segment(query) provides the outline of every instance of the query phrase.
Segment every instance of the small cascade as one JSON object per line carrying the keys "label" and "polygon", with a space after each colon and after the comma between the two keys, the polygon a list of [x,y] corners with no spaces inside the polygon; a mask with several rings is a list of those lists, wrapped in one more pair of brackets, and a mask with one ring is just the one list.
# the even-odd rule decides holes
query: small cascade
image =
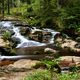
{"label": "small cascade", "polygon": [[34,46],[41,46],[45,44],[41,43],[40,43],[36,41],[28,40],[28,38],[26,38],[20,34],[19,29],[18,27],[15,28],[14,26],[13,31],[15,32],[14,37],[19,38],[21,43],[17,45],[16,49],[17,48],[29,47]]}
{"label": "small cascade", "polygon": [[[37,41],[31,40],[28,39],[28,37],[26,38],[20,34],[20,30],[19,26],[17,27],[13,26],[15,25],[13,24],[9,21],[1,21],[0,23],[0,27],[4,27],[10,29],[12,29],[15,33],[12,37],[18,38],[20,40],[20,44],[18,44],[16,48],[30,47],[33,46],[43,46],[47,44],[45,43],[41,43]],[[53,31],[55,30],[48,29],[44,29],[42,30],[34,28],[32,29],[32,33],[37,30],[40,31],[44,31],[51,32],[52,36],[49,41],[49,43],[54,43],[54,37],[58,32]]]}
{"label": "small cascade", "polygon": [[[10,30],[14,32],[14,35],[12,36],[12,38],[15,38],[20,40],[20,43],[19,44],[17,44],[16,48],[17,48],[17,53],[20,53],[20,50],[19,49],[24,49],[29,47],[29,50],[33,49],[31,47],[35,48],[33,50],[37,50],[37,47],[40,47],[39,49],[41,50],[41,49],[45,48],[45,46],[47,46],[48,44],[51,44],[54,43],[54,37],[58,32],[55,31],[50,29],[43,29],[41,30],[41,29],[32,28],[31,30],[32,33],[34,33],[35,31],[50,32],[52,36],[49,38],[49,43],[39,42],[34,40],[29,40],[28,36],[27,37],[25,37],[23,35],[21,35],[21,33],[20,33],[20,27],[19,26],[18,27],[13,24],[11,21],[2,21],[0,22],[0,29],[5,29],[5,32],[6,30]],[[0,55],[0,59],[1,61],[5,59],[7,60],[8,59],[8,60],[15,60],[15,59],[28,58],[30,57],[31,59],[32,55],[31,56],[28,56],[26,55],[26,56],[24,55],[24,56],[22,54],[24,53],[25,54],[26,53],[26,50],[21,50],[22,52],[21,52],[21,55],[17,55],[17,56],[2,56],[2,55]],[[43,35],[43,37],[46,37],[46,35]],[[38,58],[37,56],[36,58]],[[34,47],[34,46],[36,46]],[[40,46],[41,46],[41,47]],[[18,51],[19,51],[19,52]],[[39,56],[40,57],[40,56]],[[41,56],[42,57],[42,56]]]}
{"label": "small cascade", "polygon": [[44,31],[49,32],[52,34],[51,39],[50,37],[49,43],[54,43],[54,38],[56,34],[58,34],[60,33],[51,29],[43,29]]}
{"label": "small cascade", "polygon": [[19,31],[19,27],[13,27],[13,30],[15,33],[13,37],[19,38],[21,41],[22,42],[27,42],[29,40],[27,38],[23,38],[25,37],[21,35]]}
{"label": "small cascade", "polygon": [[1,21],[0,23],[0,27],[7,27],[8,28],[12,26],[10,25],[12,25],[10,21]]}

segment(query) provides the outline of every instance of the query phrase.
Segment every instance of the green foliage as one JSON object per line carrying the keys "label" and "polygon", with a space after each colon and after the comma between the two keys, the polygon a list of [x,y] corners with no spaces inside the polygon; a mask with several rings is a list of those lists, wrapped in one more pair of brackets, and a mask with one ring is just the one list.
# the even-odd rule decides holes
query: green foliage
{"label": "green foliage", "polygon": [[41,69],[41,71],[37,71],[25,78],[23,79],[26,80],[51,80],[50,76],[50,72],[46,70],[42,71]]}
{"label": "green foliage", "polygon": [[[80,0],[14,0],[14,2],[10,2],[13,0],[9,0],[10,8],[12,15],[17,16],[21,19],[28,23],[29,24],[33,26],[38,26],[52,28],[59,30],[58,31],[68,30],[70,29],[71,31],[72,27],[74,29],[73,33],[74,32],[73,34],[77,34],[75,33],[77,32],[79,36],[80,30]],[[7,11],[7,6],[8,6],[6,2],[8,0],[5,0],[4,3],[5,6],[3,7],[6,9],[3,9]],[[1,1],[0,4],[2,3]]]}
{"label": "green foliage", "polygon": [[24,80],[79,80],[80,78],[80,73],[76,73],[72,74],[74,73],[69,73],[59,74],[53,73],[52,79],[51,77],[51,73],[47,70],[41,70],[39,71],[33,72],[33,73],[25,77]]}
{"label": "green foliage", "polygon": [[52,60],[44,60],[40,62],[46,65],[49,70],[51,67],[52,66],[58,65],[59,61],[59,59],[53,59],[55,60],[50,61]]}
{"label": "green foliage", "polygon": [[69,70],[74,73],[79,71],[80,69],[80,67],[78,66],[72,66],[72,68],[71,66]]}
{"label": "green foliage", "polygon": [[73,73],[75,74],[71,73],[73,74],[66,73],[68,74],[61,74],[63,75],[59,74],[58,77],[58,79],[61,80],[79,80],[80,78],[80,74],[78,73]]}
{"label": "green foliage", "polygon": [[4,31],[3,38],[5,41],[10,39],[11,37],[11,33],[8,31],[6,31],[5,33]]}
{"label": "green foliage", "polygon": [[52,75],[51,76],[53,75],[53,72],[61,73],[61,68],[60,70],[59,63],[60,59],[58,58],[59,59],[55,59],[51,61],[52,60],[43,60],[42,63],[46,65],[47,69],[49,70]]}

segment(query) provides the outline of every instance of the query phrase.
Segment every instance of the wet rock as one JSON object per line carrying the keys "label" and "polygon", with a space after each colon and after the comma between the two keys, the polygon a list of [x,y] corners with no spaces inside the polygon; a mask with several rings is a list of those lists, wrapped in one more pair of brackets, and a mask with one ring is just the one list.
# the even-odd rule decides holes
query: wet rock
{"label": "wet rock", "polygon": [[9,30],[9,31],[12,37],[15,33],[13,30]]}
{"label": "wet rock", "polygon": [[13,48],[15,48],[17,45],[18,44],[20,43],[20,39],[19,38],[11,37],[10,42],[10,46]]}
{"label": "wet rock", "polygon": [[4,56],[10,55],[14,55],[12,54],[11,53],[11,48],[9,47],[0,47],[0,55],[6,55]]}
{"label": "wet rock", "polygon": [[31,29],[28,27],[20,27],[20,32],[22,35],[26,35],[30,34]]}
{"label": "wet rock", "polygon": [[12,55],[11,53],[12,47],[11,49],[10,42],[8,40],[6,41],[3,40],[1,36],[0,37],[0,54],[3,55]]}
{"label": "wet rock", "polygon": [[51,32],[43,31],[45,30],[35,29],[37,30],[32,30],[31,34],[29,36],[30,39],[41,42],[45,43],[49,43],[50,40],[52,35]]}
{"label": "wet rock", "polygon": [[48,43],[50,40],[52,36],[51,32],[49,32],[43,31],[43,41],[42,42]]}
{"label": "wet rock", "polygon": [[25,55],[30,54],[28,55],[33,54],[34,54],[35,51],[37,51],[41,54],[45,53],[44,52],[44,49],[47,48],[52,48],[53,50],[54,46],[53,44],[45,44],[47,45],[38,46],[34,46],[21,48],[16,48],[16,53],[21,55]]}
{"label": "wet rock", "polygon": [[33,40],[41,42],[42,41],[42,37],[43,35],[41,30],[37,31],[33,30],[32,31],[29,36],[30,39]]}

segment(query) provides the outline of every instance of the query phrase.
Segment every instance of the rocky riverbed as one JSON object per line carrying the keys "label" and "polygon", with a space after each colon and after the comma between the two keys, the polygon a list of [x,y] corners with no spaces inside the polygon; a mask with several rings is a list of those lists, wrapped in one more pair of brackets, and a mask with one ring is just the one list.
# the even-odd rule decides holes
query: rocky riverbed
{"label": "rocky riverbed", "polygon": [[[31,34],[29,31],[30,29],[27,27],[24,26],[28,26],[26,25],[22,25],[25,27],[22,28],[21,24],[16,24],[17,28],[15,27],[14,29],[15,33],[15,35],[14,34],[13,32],[12,36],[13,34],[14,35],[13,38],[12,40],[10,39],[9,39],[5,41],[2,37],[2,35],[0,35],[0,54],[3,55],[8,55],[6,54],[10,55],[10,54],[15,53],[14,47],[15,49],[17,45],[14,44],[20,44],[18,43],[16,41],[17,40],[19,43],[19,39],[23,38],[21,39],[24,39],[20,41],[22,41],[22,45],[17,46],[21,48],[16,48],[18,56],[20,54],[24,54],[22,53],[28,54],[26,53],[30,54],[30,53],[35,55],[36,54],[38,55],[37,60],[32,60],[28,58],[29,59],[20,59],[20,57],[18,61],[18,58],[16,62],[16,60],[11,60],[13,61],[5,59],[2,61],[0,61],[0,80],[23,80],[23,79],[26,75],[32,73],[30,72],[37,71],[32,67],[34,66],[38,63],[40,62],[40,58],[42,59],[43,56],[43,59],[52,60],[56,59],[54,58],[56,57],[60,57],[61,59],[61,61],[59,65],[62,67],[63,66],[69,67],[72,66],[77,65],[75,66],[80,66],[80,56],[79,58],[80,54],[80,43],[71,39],[72,38],[66,39],[68,38],[62,38],[64,37],[60,35],[59,34],[56,38],[54,42],[55,43],[51,43],[53,42],[52,38],[54,38],[50,32],[50,31],[46,33],[46,29],[42,30],[38,29],[35,29],[36,31],[33,30]],[[19,30],[23,33],[20,34],[18,30],[19,26],[21,26],[21,30]],[[48,44],[45,48],[45,44],[49,42],[49,40],[51,44]],[[15,40],[14,36],[15,37],[17,37],[16,40]],[[23,37],[24,34],[26,38]],[[27,40],[27,36],[29,36],[29,37]],[[29,41],[28,39],[30,38],[31,40]],[[42,56],[42,57],[40,56],[41,54]],[[38,45],[43,45],[41,46]],[[77,45],[78,47],[75,46]],[[9,25],[8,27],[10,27]],[[25,33],[24,31],[25,29]],[[53,32],[52,30],[51,32]],[[18,35],[17,33],[18,31]],[[32,46],[33,44],[33,48]],[[35,44],[35,48],[34,46]],[[9,54],[7,53],[11,53]],[[48,28],[47,30],[48,31]]]}
{"label": "rocky riverbed", "polygon": [[[34,67],[32,66],[34,66],[38,63],[40,62],[36,60],[30,60],[23,59],[19,60],[13,63],[11,63],[10,62],[12,61],[7,61],[7,62],[6,61],[7,65],[3,66],[0,67],[0,80],[23,80],[25,76],[30,74],[32,72],[36,70],[32,68]],[[9,63],[10,63],[9,65],[8,63]]]}

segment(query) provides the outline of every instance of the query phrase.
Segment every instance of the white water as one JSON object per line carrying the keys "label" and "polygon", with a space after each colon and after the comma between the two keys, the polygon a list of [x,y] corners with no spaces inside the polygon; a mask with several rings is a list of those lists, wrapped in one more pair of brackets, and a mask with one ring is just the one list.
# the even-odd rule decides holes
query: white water
{"label": "white water", "polygon": [[[19,31],[19,27],[15,27],[10,21],[2,21],[2,22],[0,22],[0,28],[2,26],[2,27],[7,27],[9,29],[12,28],[13,31],[16,33],[14,35],[13,37],[20,39],[20,44],[18,44],[16,48],[31,47],[31,46],[43,46],[43,45],[46,45],[46,43],[41,43],[36,41],[28,40],[28,38],[25,38],[24,36],[21,35]],[[51,29],[44,29],[45,31],[51,32],[52,35],[52,37],[51,36],[50,43],[54,43],[54,37],[58,32],[56,32],[54,30],[51,30]],[[37,30],[36,28],[32,29],[32,32],[34,32],[35,30]],[[40,30],[38,29],[38,30]]]}
{"label": "white water", "polygon": [[15,28],[14,26],[13,30],[15,33],[14,37],[19,38],[21,43],[17,45],[16,49],[17,48],[23,47],[21,48],[25,47],[38,46],[46,45],[44,43],[40,43],[36,41],[29,40],[20,34],[19,29],[18,27]]}
{"label": "white water", "polygon": [[8,28],[12,26],[10,25],[12,25],[10,21],[1,21],[0,23],[0,27],[7,27]]}
{"label": "white water", "polygon": [[2,21],[1,23],[0,21],[0,25],[3,27],[8,27],[6,28],[12,27],[12,29],[15,33],[13,37],[20,39],[20,44],[18,44],[16,48],[31,47],[32,46],[39,46],[46,45],[46,44],[35,41],[29,40],[20,34],[19,29],[19,27],[15,27],[15,26],[10,23],[12,22],[6,21]]}
{"label": "white water", "polygon": [[60,32],[58,32],[51,29],[46,29],[48,28],[44,29],[44,31],[51,32],[52,35],[50,40],[49,41],[50,43],[54,43],[54,36]]}

